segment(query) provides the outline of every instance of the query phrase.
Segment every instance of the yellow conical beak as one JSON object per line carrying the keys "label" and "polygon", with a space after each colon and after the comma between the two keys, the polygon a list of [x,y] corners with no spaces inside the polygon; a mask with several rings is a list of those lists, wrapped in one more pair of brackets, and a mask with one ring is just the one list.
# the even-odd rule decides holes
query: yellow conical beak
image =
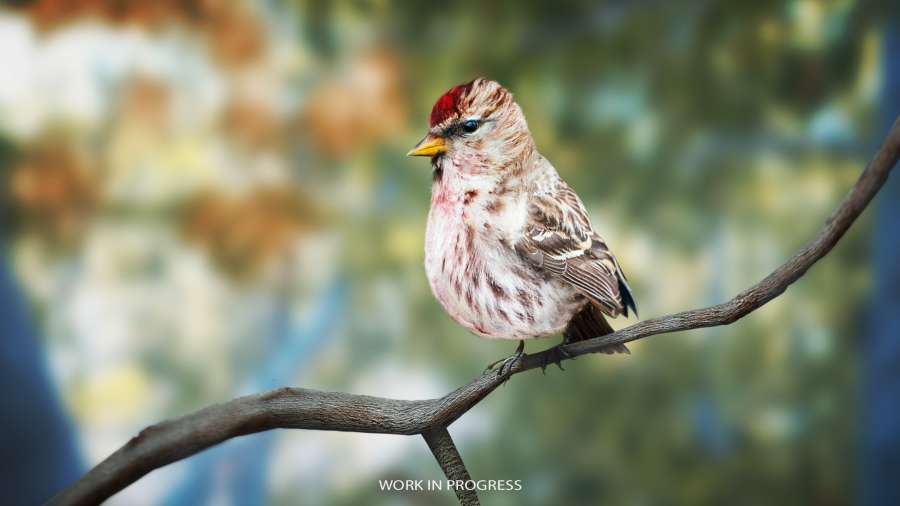
{"label": "yellow conical beak", "polygon": [[425,136],[416,146],[407,153],[407,156],[427,156],[432,157],[446,152],[444,140],[442,137],[431,136],[430,134]]}

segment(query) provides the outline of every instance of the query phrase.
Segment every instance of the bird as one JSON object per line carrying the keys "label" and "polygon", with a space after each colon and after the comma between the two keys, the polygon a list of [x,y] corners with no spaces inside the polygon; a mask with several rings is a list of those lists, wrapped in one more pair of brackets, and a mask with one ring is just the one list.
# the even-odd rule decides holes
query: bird
{"label": "bird", "polygon": [[[494,80],[478,78],[450,89],[437,100],[430,113],[428,133],[407,155],[430,157],[432,170],[431,198],[425,234],[425,273],[434,296],[451,318],[469,331],[484,338],[519,340],[515,353],[490,365],[488,370],[500,363],[497,374],[506,374],[514,362],[523,356],[525,340],[562,334],[564,340],[544,356],[543,369],[570,356],[561,346],[613,332],[606,317],[629,316],[629,310],[637,314],[636,303],[624,272],[604,239],[595,231],[582,201],[547,159],[539,153],[522,110],[510,91]],[[623,343],[603,348],[604,353],[630,353]]]}

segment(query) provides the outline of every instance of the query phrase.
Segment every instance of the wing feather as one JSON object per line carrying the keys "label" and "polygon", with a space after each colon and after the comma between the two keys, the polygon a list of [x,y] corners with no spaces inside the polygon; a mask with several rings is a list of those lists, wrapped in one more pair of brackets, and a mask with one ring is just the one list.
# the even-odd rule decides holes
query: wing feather
{"label": "wing feather", "polygon": [[525,236],[516,246],[517,251],[533,265],[570,284],[596,304],[609,316],[628,315],[628,309],[637,311],[623,272],[602,238],[593,231],[586,210],[577,195],[566,183],[559,181],[553,190],[532,196],[528,208],[528,223],[525,230]]}

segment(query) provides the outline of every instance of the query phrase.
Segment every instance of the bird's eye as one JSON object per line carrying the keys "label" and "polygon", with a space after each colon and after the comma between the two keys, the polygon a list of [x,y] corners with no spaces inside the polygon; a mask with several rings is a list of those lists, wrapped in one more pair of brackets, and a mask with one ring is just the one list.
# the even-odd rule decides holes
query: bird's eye
{"label": "bird's eye", "polygon": [[478,120],[471,119],[466,121],[462,124],[462,130],[467,133],[471,133],[478,129],[480,125]]}

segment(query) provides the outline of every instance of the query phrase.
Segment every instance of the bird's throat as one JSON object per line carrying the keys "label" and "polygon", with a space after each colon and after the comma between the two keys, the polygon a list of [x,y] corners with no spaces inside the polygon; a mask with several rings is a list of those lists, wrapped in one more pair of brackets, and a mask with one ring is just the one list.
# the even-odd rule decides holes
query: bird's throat
{"label": "bird's throat", "polygon": [[433,170],[432,173],[433,182],[437,182],[441,180],[443,176],[443,167],[442,169],[443,155],[439,155],[432,158],[432,166]]}

